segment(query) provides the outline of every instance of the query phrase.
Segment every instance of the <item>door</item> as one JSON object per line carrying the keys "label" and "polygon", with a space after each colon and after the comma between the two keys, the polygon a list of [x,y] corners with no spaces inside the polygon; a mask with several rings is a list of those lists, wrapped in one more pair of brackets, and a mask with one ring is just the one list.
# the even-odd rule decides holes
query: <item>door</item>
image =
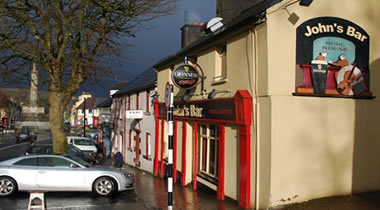
{"label": "door", "polygon": [[140,137],[140,133],[137,132],[135,136],[134,135],[135,146],[134,151],[135,149],[136,156],[134,160],[135,164],[135,165],[140,166],[140,152],[141,154],[140,147],[141,140]]}
{"label": "door", "polygon": [[69,191],[76,190],[84,190],[85,175],[80,173],[84,172],[82,168],[69,168],[72,163],[71,161],[58,157],[40,157],[39,159],[40,167],[39,167],[36,175],[36,179],[39,189],[44,190],[49,190],[60,191],[65,190]]}

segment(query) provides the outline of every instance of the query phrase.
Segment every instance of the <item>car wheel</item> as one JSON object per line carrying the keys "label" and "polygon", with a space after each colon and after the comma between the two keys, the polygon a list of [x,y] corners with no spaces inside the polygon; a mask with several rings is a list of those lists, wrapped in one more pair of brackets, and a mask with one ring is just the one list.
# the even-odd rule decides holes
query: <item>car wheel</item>
{"label": "car wheel", "polygon": [[109,195],[115,191],[115,185],[113,181],[110,178],[106,177],[100,177],[94,182],[93,186],[93,190],[99,195],[105,196]]}
{"label": "car wheel", "polygon": [[17,186],[15,180],[9,177],[0,177],[0,195],[1,197],[8,196],[16,192],[17,190]]}

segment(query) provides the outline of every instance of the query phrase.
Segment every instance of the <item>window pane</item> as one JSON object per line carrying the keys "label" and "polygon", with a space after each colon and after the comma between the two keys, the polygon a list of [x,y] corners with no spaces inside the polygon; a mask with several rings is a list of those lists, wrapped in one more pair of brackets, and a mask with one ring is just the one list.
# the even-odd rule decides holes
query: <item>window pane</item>
{"label": "window pane", "polygon": [[53,163],[53,167],[62,168],[69,168],[71,163],[71,162],[61,158],[53,158],[52,163]]}
{"label": "window pane", "polygon": [[211,125],[209,126],[210,130],[210,135],[211,137],[215,137],[216,135],[216,126],[215,125]]}
{"label": "window pane", "polygon": [[19,161],[14,163],[13,165],[29,166],[37,166],[37,158],[27,158],[23,159]]}
{"label": "window pane", "polygon": [[202,141],[202,161],[201,170],[206,171],[207,169],[207,138],[203,138]]}
{"label": "window pane", "polygon": [[216,152],[216,147],[215,140],[210,140],[210,148],[209,165],[209,173],[211,174],[215,174],[216,164],[215,156]]}
{"label": "window pane", "polygon": [[206,135],[207,133],[207,126],[206,125],[202,125],[202,131],[201,131],[203,135]]}

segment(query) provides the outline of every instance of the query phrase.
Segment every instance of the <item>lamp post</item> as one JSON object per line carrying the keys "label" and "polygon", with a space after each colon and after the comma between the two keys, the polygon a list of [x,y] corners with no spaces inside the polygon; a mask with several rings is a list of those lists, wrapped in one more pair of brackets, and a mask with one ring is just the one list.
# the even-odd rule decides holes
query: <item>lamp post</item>
{"label": "lamp post", "polygon": [[84,138],[86,135],[86,97],[84,100],[84,104],[83,109],[84,115],[83,126],[84,124],[83,130],[83,134]]}

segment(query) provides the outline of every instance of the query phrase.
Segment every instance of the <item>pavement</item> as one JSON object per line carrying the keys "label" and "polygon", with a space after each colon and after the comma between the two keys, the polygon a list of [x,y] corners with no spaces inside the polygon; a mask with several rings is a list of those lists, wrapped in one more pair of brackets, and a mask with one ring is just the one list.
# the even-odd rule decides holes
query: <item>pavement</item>
{"label": "pavement", "polygon": [[354,194],[350,195],[338,196],[329,197],[316,199],[300,203],[294,204],[275,207],[270,209],[275,210],[380,210],[380,191],[375,192],[370,192]]}
{"label": "pavement", "polygon": [[[380,210],[380,191],[376,192],[370,192],[350,195],[329,197],[325,198],[316,199],[300,203],[286,205],[268,208],[270,210]],[[187,204],[185,209],[216,209],[220,210],[239,209],[243,209],[238,207],[237,203],[238,202],[228,198],[224,201],[220,201],[216,199],[216,194],[198,189],[196,193],[190,187],[182,187],[178,184],[174,185],[178,188],[174,189],[178,191],[186,190],[188,194],[197,193],[197,199],[195,203],[193,199],[185,201],[186,197],[179,195],[174,202],[174,209],[178,209],[176,207],[181,206],[180,203],[185,203]],[[165,185],[163,189],[155,188],[157,191],[161,191],[160,199],[164,201],[160,202],[157,202],[157,196],[153,199],[145,196],[154,193],[145,193],[145,184],[141,186],[136,185],[136,192],[141,199],[151,206],[144,206],[148,209],[165,209],[167,204],[166,197],[166,192]],[[164,183],[167,179],[156,177],[149,173],[133,167],[128,166],[124,164],[123,169],[130,171],[135,174],[136,179],[141,179],[139,183],[146,183],[151,182],[152,178],[156,183],[157,181]],[[105,158],[100,163],[104,165],[112,166],[113,162],[112,158]],[[180,207],[179,209],[184,209]]]}

